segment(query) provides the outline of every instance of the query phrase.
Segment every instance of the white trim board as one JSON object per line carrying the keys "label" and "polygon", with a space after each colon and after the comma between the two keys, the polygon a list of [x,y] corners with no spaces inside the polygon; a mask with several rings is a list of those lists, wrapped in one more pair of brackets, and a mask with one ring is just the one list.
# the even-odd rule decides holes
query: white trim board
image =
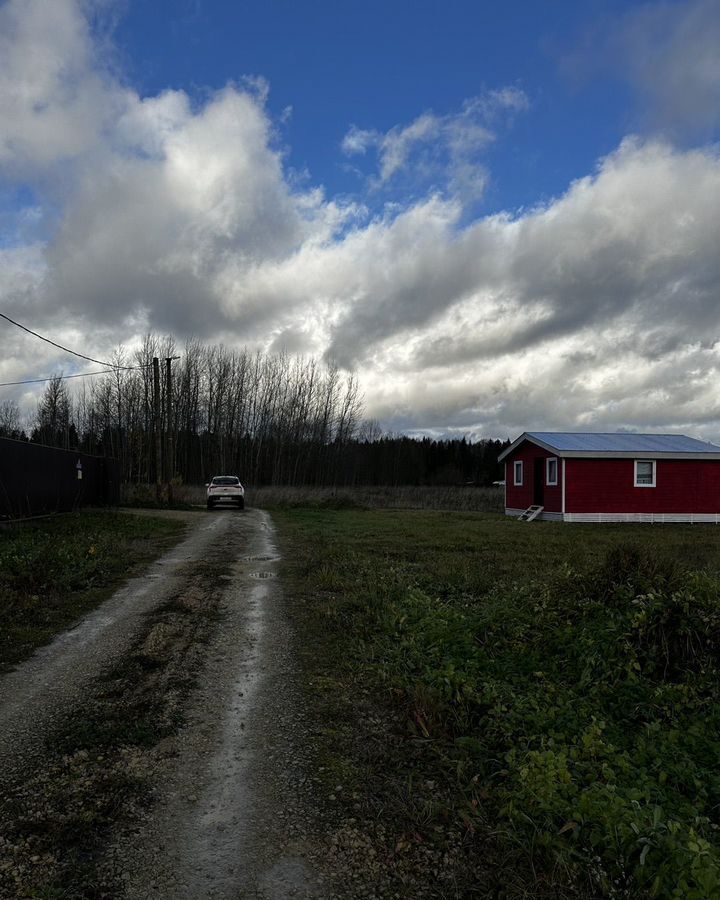
{"label": "white trim board", "polygon": [[[539,515],[538,519],[571,523],[604,524],[710,524],[720,524],[720,513],[699,514],[695,513],[686,514],[674,513],[607,513],[601,512],[579,513],[544,512]],[[526,510],[522,509],[506,508],[504,515],[518,517]]]}
{"label": "white trim board", "polygon": [[670,524],[720,524],[720,512],[707,514],[690,513],[686,514],[674,513],[566,513],[563,521],[579,523],[599,523]]}

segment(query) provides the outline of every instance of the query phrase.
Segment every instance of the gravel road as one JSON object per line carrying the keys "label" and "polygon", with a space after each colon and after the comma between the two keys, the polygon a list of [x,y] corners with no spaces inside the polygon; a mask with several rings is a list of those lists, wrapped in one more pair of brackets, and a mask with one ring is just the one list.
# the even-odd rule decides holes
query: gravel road
{"label": "gravel road", "polygon": [[[302,700],[295,686],[293,654],[277,575],[279,558],[270,517],[260,510],[223,511],[192,514],[186,538],[74,628],[0,680],[0,787],[29,796],[58,763],[46,762],[54,728],[80,714],[101,692],[102,678],[132,652],[150,661],[146,689],[165,693],[167,706],[174,682],[166,673],[192,671],[192,686],[183,698],[182,725],[148,749],[135,751],[133,766],[142,772],[147,796],[129,810],[122,810],[106,830],[94,867],[95,887],[71,896],[112,896],[137,898],[320,898],[338,896],[328,877],[322,874],[322,847],[309,832],[304,807],[309,799]],[[0,865],[21,884],[30,875],[22,854],[31,852],[32,839],[0,838]],[[203,633],[188,631],[189,611],[210,611],[214,613]],[[55,866],[63,850],[31,858],[36,865]],[[172,605],[183,604],[183,616],[173,618]]]}

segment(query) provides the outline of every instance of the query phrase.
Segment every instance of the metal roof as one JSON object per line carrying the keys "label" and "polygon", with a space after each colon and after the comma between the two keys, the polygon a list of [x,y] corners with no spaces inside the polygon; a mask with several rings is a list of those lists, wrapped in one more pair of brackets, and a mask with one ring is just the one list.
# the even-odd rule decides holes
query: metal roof
{"label": "metal roof", "polygon": [[720,446],[679,434],[592,433],[560,432],[526,432],[521,435],[500,455],[499,460],[503,459],[525,440],[529,440],[561,456],[574,456],[591,457],[596,455],[623,456],[643,455],[654,456],[677,456],[683,458],[720,458]]}
{"label": "metal roof", "polygon": [[621,452],[704,453],[720,454],[720,447],[682,434],[644,434],[622,433],[569,433],[527,432],[526,436],[531,439],[537,439],[560,451]]}

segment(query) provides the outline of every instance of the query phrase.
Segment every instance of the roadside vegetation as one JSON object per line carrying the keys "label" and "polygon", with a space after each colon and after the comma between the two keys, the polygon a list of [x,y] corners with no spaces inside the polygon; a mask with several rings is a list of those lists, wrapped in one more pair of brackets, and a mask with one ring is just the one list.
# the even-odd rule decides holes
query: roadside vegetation
{"label": "roadside vegetation", "polygon": [[246,493],[249,505],[272,509],[303,507],[315,507],[329,509],[423,509],[466,510],[490,512],[501,512],[504,508],[504,492],[502,487],[450,486],[372,486],[348,488],[323,488],[280,486],[250,487]]}
{"label": "roadside vegetation", "polygon": [[720,535],[715,529],[692,526],[661,527],[526,525],[491,514],[288,507],[274,512],[284,547],[289,592],[293,597],[307,688],[317,715],[318,767],[344,822],[373,839],[372,854],[403,897],[413,871],[425,871],[426,890],[433,896],[720,898],[720,774]]}
{"label": "roadside vegetation", "polygon": [[82,513],[38,520],[0,530],[0,671],[19,662],[108,597],[114,588],[138,566],[157,556],[180,537],[184,526],[181,522],[102,511],[87,511]]}
{"label": "roadside vegetation", "polygon": [[[219,618],[218,605],[228,573],[223,549],[213,550],[189,572],[183,590],[144,615],[135,639],[123,655],[86,689],[80,705],[58,711],[44,742],[16,766],[0,771],[0,898],[87,898],[111,900],[125,895],[126,860],[111,842],[127,828],[138,828],[146,816],[149,798],[157,786],[157,770],[162,764],[161,744],[184,724],[187,698],[205,661],[207,642]],[[128,516],[129,523],[151,521]]]}
{"label": "roadside vegetation", "polygon": [[[297,507],[335,509],[440,509],[458,511],[502,512],[504,508],[504,489],[500,486],[457,486],[453,485],[391,486],[320,487],[279,485],[256,486],[244,483],[246,506],[272,510]],[[171,486],[172,500],[168,498],[166,485],[158,503],[155,485],[136,485],[125,483],[122,487],[122,505],[131,508],[162,508],[191,509],[195,507],[206,507],[206,487],[202,485],[190,485],[177,482]]]}
{"label": "roadside vegetation", "polygon": [[[119,346],[112,360],[118,367],[93,379],[90,385],[76,386],[59,375],[50,380],[39,399],[36,416],[25,424],[18,404],[13,400],[0,401],[0,436],[111,457],[118,461],[122,481],[139,487],[156,481],[156,431],[159,425],[164,453],[171,452],[164,475],[178,475],[187,484],[202,484],[215,474],[236,474],[247,484],[297,485],[461,485],[469,482],[484,486],[504,477],[497,458],[510,441],[417,438],[383,433],[376,421],[364,418],[364,405],[355,376],[344,377],[337,366],[309,357],[252,352],[246,348],[232,349],[191,339],[179,348],[172,337],[150,333],[133,353]],[[160,422],[153,423],[149,401],[154,392],[152,358],[176,358],[173,370],[172,415],[167,419],[167,378],[164,366],[160,380]]]}

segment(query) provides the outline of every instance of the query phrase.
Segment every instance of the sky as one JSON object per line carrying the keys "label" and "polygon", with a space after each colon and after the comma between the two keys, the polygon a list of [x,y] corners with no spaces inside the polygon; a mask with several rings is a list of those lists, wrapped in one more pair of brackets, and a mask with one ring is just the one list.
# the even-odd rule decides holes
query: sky
{"label": "sky", "polygon": [[[56,341],[99,359],[134,348],[148,331],[263,351],[317,356],[358,375],[367,414],[389,432],[512,439],[524,430],[677,431],[720,442],[720,0],[641,2],[414,0],[348,2],[272,0],[4,0],[0,5],[0,312]],[[0,382],[88,371],[87,365],[0,320]],[[0,387],[0,397],[33,409],[41,386]]]}

